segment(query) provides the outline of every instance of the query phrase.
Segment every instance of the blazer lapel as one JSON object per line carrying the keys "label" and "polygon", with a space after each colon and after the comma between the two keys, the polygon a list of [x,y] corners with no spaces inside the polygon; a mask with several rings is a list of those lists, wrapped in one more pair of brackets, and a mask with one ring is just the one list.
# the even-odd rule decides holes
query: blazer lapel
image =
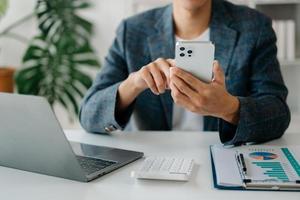
{"label": "blazer lapel", "polygon": [[223,4],[223,0],[213,0],[212,11],[212,17],[210,25],[210,40],[214,43],[216,48],[215,51],[215,59],[218,60],[225,73],[226,76],[228,72],[228,67],[230,63],[232,56],[233,51],[236,44],[238,33],[237,35],[237,31],[230,27],[232,21],[232,17],[226,10]]}
{"label": "blazer lapel", "polygon": [[[161,17],[158,21],[155,26],[157,33],[147,38],[151,56],[152,61],[156,60],[156,59],[161,57],[166,59],[175,57],[175,44],[173,22],[172,11],[173,9],[171,5],[167,7],[166,8]],[[173,105],[173,101],[169,90],[164,93],[165,94],[160,95],[160,97],[164,111],[167,121],[168,128],[171,129],[172,127],[172,119]]]}

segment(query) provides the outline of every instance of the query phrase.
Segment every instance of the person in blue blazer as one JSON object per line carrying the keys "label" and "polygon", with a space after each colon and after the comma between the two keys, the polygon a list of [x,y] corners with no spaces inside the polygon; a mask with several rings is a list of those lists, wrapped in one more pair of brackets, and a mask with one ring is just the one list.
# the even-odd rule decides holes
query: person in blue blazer
{"label": "person in blue blazer", "polygon": [[[248,142],[264,142],[281,137],[289,125],[290,119],[290,112],[286,102],[288,91],[283,81],[277,56],[276,38],[270,19],[257,11],[244,6],[238,6],[223,0],[173,0],[172,4],[165,7],[154,9],[123,20],[118,28],[116,37],[108,53],[103,67],[85,97],[80,110],[80,121],[83,128],[92,133],[107,133],[117,130],[123,130],[128,124],[132,115],[138,130],[184,130],[207,131],[219,131],[221,142],[236,145]],[[176,40],[210,40],[216,45],[215,62],[213,68],[214,77],[210,83],[205,83],[183,70],[174,65],[174,52]]]}

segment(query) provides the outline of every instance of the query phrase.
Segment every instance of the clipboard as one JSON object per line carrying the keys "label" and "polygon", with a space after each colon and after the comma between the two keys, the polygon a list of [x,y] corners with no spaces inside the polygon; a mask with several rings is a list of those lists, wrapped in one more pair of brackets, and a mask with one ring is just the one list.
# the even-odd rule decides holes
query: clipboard
{"label": "clipboard", "polygon": [[[219,170],[218,172],[214,161],[213,150],[216,146],[217,145],[214,145],[210,147],[210,153],[212,170],[213,182],[215,188],[223,190],[244,190],[265,191],[291,191],[295,192],[300,191],[300,185],[298,181],[298,183],[284,182],[263,182],[257,181],[246,183],[242,180],[243,178],[244,177],[240,176],[240,180],[235,183],[236,184],[228,185],[220,183],[220,180],[218,180],[218,174],[222,176],[222,172]],[[228,149],[229,148],[224,148],[224,152],[233,152],[232,155],[234,155],[234,153],[237,149],[244,148],[244,149],[248,147],[246,147],[236,147],[238,148],[234,148]],[[257,145],[258,146],[253,146],[250,148],[258,148],[262,149],[273,148],[280,148],[278,147],[270,147],[272,146],[265,147]],[[233,169],[239,169],[240,171],[232,171],[233,177],[234,175],[237,179],[237,173],[241,174],[241,170],[237,167]],[[218,148],[222,148],[219,144]],[[230,156],[230,154],[228,154],[224,156]],[[227,167],[231,167],[234,165],[230,166],[230,165]],[[238,166],[237,162],[235,164]],[[220,153],[223,150],[221,149]],[[227,168],[225,171],[228,170]],[[232,161],[231,164],[233,164]],[[288,147],[283,147],[286,148]]]}
{"label": "clipboard", "polygon": [[225,190],[245,190],[247,189],[242,186],[226,186],[218,184],[217,181],[216,171],[214,163],[214,161],[211,150],[210,148],[210,152],[211,162],[212,170],[213,182],[214,188]]}

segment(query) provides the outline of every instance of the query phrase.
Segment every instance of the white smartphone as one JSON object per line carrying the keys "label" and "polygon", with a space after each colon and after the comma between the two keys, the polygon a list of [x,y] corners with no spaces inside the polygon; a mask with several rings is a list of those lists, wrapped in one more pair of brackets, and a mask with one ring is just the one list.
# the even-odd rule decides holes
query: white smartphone
{"label": "white smartphone", "polygon": [[207,82],[211,82],[212,78],[212,70],[214,58],[215,48],[214,44],[212,42],[192,41],[178,41],[176,44],[175,58],[175,62],[176,66],[183,69],[184,70],[189,72],[202,81]]}

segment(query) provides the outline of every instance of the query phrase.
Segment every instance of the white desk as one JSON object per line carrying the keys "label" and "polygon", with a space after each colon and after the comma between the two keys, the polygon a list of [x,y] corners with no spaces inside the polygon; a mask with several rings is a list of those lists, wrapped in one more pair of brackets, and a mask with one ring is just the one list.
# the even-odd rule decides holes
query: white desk
{"label": "white desk", "polygon": [[[68,130],[66,134],[69,140],[99,145],[104,145],[140,151],[144,152],[146,156],[154,155],[171,156],[186,156],[193,157],[197,164],[191,181],[186,183],[178,182],[136,180],[130,177],[130,172],[138,167],[142,160],[138,161],[119,169],[92,182],[88,183],[83,183],[52,177],[6,168],[0,166],[0,199],[7,200],[25,199],[32,200],[85,200],[89,199],[106,200],[114,199],[115,200],[141,199],[150,200],[162,199],[181,200],[186,199],[191,200],[195,199],[199,200],[222,199],[220,200],[233,199],[247,200],[254,199],[273,199],[271,200],[283,199],[287,200],[300,199],[300,193],[292,192],[263,192],[241,191],[225,191],[214,189],[212,184],[212,180],[209,149],[209,145],[219,143],[218,133],[204,133],[166,132],[117,133],[112,136],[108,136],[88,134],[79,130],[72,131]],[[270,144],[291,145],[300,145],[300,133],[298,134],[287,134],[281,139],[270,143]]]}

